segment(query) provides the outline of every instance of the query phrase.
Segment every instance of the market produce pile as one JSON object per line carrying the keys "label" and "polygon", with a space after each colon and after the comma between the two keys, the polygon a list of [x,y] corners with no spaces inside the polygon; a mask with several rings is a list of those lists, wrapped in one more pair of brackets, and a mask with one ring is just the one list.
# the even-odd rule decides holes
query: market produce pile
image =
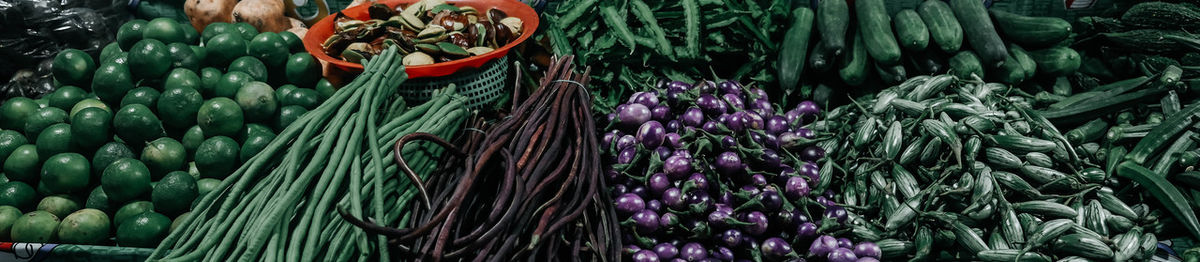
{"label": "market produce pile", "polygon": [[0,103],[0,157],[5,181],[0,187],[0,208],[4,215],[0,222],[3,241],[155,247],[188,214],[195,199],[207,195],[243,162],[264,148],[290,123],[326,98],[319,90],[332,91],[330,84],[319,77],[319,67],[309,54],[300,52],[299,39],[290,33],[259,33],[246,24],[215,26],[201,34],[174,20],[162,18],[149,21],[135,19],[121,26],[115,42],[105,47],[98,60],[79,50],[67,50],[54,57],[53,76],[62,86],[38,100],[16,97]]}
{"label": "market produce pile", "polygon": [[547,10],[548,21],[545,35],[551,43],[550,49],[557,54],[572,54],[577,56],[580,63],[587,64],[594,68],[592,75],[598,83],[592,91],[595,98],[597,111],[607,113],[633,92],[644,89],[656,79],[665,76],[673,80],[692,82],[714,73],[733,79],[752,79],[763,82],[775,82],[774,61],[777,48],[783,46],[775,36],[787,29],[786,19],[791,8],[788,1],[709,1],[699,0],[665,1],[628,0],[616,1],[584,0],[565,2],[557,8]]}
{"label": "market produce pile", "polygon": [[678,258],[693,261],[709,258],[732,261],[735,257],[774,260],[810,257],[828,258],[832,261],[853,261],[859,258],[881,259],[879,246],[870,242],[857,243],[824,234],[825,228],[847,220],[846,209],[830,201],[835,192],[825,190],[833,179],[829,161],[821,169],[816,162],[824,157],[825,151],[817,146],[797,147],[797,143],[813,137],[813,131],[800,126],[815,119],[820,109],[809,100],[784,113],[778,113],[762,88],[744,86],[735,81],[702,81],[694,85],[682,82],[661,80],[654,90],[635,93],[609,116],[603,143],[607,158],[605,167],[624,234],[625,249],[633,261],[658,261]]}

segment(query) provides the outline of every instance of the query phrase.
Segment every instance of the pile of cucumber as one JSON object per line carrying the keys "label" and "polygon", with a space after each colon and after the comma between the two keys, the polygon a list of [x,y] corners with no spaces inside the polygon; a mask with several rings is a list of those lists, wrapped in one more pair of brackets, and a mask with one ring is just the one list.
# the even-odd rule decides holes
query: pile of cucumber
{"label": "pile of cucumber", "polygon": [[321,78],[320,64],[302,48],[299,37],[291,33],[258,32],[249,24],[216,23],[197,33],[189,24],[165,18],[132,21],[121,26],[115,41],[96,55],[77,50],[66,50],[57,55],[52,66],[57,90],[38,99],[18,97],[0,103],[0,241],[154,247],[186,216],[198,199],[214,189],[239,166],[269,144],[279,132],[334,93],[333,85]]}
{"label": "pile of cucumber", "polygon": [[[1053,79],[1076,72],[1080,64],[1080,55],[1070,47],[1072,29],[1071,24],[1061,18],[1024,16],[999,10],[988,10],[980,0],[927,0],[914,9],[906,9],[893,13],[888,13],[884,0],[860,0],[850,4],[843,0],[821,0],[811,9],[802,6],[793,12],[793,22],[780,47],[779,72],[780,85],[785,91],[816,84],[821,88],[895,85],[911,76],[948,73],[963,79],[978,79],[1014,85],[1037,79]],[[835,72],[838,77],[822,77]]]}

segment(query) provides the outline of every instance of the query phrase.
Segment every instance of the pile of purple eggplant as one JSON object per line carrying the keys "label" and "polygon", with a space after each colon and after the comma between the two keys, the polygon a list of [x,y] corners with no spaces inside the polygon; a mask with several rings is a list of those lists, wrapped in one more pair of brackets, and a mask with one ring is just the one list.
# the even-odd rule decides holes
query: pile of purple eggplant
{"label": "pile of purple eggplant", "polygon": [[605,170],[622,230],[626,259],[637,262],[658,261],[803,261],[858,262],[877,261],[882,253],[878,245],[868,242],[856,243],[828,235],[843,228],[848,213],[832,201],[833,191],[814,192],[821,175],[830,176],[819,168],[826,152],[809,141],[814,132],[801,126],[818,118],[819,106],[807,100],[783,113],[777,112],[762,89],[744,86],[735,81],[702,81],[694,85],[678,81],[660,81],[653,90],[636,93],[609,115],[602,146],[606,157]]}

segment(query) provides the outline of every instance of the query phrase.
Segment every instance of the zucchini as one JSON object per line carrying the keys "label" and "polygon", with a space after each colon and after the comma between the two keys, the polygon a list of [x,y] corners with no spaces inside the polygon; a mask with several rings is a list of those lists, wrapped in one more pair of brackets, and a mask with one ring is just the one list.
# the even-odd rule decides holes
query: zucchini
{"label": "zucchini", "polygon": [[858,0],[855,4],[859,30],[867,51],[876,62],[885,65],[895,65],[900,62],[901,52],[893,32],[891,24],[891,19],[886,10],[885,0]]}
{"label": "zucchini", "polygon": [[947,4],[941,0],[927,0],[919,5],[917,11],[927,27],[930,33],[930,37],[935,44],[945,53],[954,53],[960,49],[963,39],[963,30],[956,17],[953,12]]}
{"label": "zucchini", "polygon": [[976,75],[981,79],[985,77],[982,64],[979,57],[971,51],[965,50],[959,52],[949,59],[950,73],[961,79],[966,80],[972,79],[972,75]]}
{"label": "zucchini", "polygon": [[1063,19],[1055,17],[1034,17],[1015,14],[1000,10],[993,9],[989,11],[994,20],[995,24],[1006,39],[1022,45],[1033,47],[1044,47],[1051,46],[1060,42],[1070,36],[1072,28],[1070,23]]}
{"label": "zucchini", "polygon": [[1056,47],[1033,51],[1029,53],[1036,63],[1039,76],[1046,77],[1058,77],[1070,75],[1078,69],[1081,63],[1081,57],[1076,51],[1070,48],[1062,47]]}
{"label": "zucchini", "polygon": [[816,18],[817,30],[821,37],[821,45],[835,56],[841,54],[846,44],[848,26],[851,22],[848,4],[845,0],[822,0],[817,3]]}
{"label": "zucchini", "polygon": [[857,86],[862,84],[868,76],[868,72],[869,58],[860,33],[856,32],[853,40],[848,47],[850,51],[842,56],[841,68],[839,70],[839,75],[846,84],[852,86]]}
{"label": "zucchini", "polygon": [[1141,28],[1162,28],[1181,29],[1189,31],[1194,31],[1200,28],[1200,13],[1187,5],[1174,3],[1154,1],[1152,2],[1143,2],[1130,7],[1120,18],[1121,22],[1129,26]]}
{"label": "zucchini", "polygon": [[804,7],[800,7],[792,11],[793,21],[792,25],[786,33],[779,55],[779,61],[778,70],[780,85],[784,90],[794,90],[803,74],[804,66],[807,62],[806,57],[813,24],[814,15],[811,9]]}
{"label": "zucchini", "polygon": [[895,14],[894,23],[895,31],[899,45],[905,49],[911,51],[923,51],[927,46],[929,42],[929,30],[917,12],[911,9],[904,9]]}
{"label": "zucchini", "polygon": [[983,5],[983,1],[975,0],[950,0],[950,6],[963,28],[965,37],[968,42],[984,66],[991,67],[997,67],[1003,64],[1007,56],[1007,50],[999,36],[996,29]]}

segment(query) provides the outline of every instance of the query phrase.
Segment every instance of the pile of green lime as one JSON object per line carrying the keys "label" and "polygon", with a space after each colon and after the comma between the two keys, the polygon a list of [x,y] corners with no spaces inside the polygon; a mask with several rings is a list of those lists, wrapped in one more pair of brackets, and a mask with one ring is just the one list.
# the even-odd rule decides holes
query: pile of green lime
{"label": "pile of green lime", "polygon": [[52,68],[57,90],[38,99],[12,98],[0,104],[0,241],[154,247],[169,233],[172,224],[186,217],[195,204],[247,160],[263,149],[284,128],[330,96],[335,91],[328,81],[321,79],[321,65],[302,48],[299,37],[289,32],[259,32],[247,24],[214,23],[198,33],[189,24],[163,18],[148,21],[137,19],[120,26],[116,39],[96,56],[72,48],[56,55]]}

